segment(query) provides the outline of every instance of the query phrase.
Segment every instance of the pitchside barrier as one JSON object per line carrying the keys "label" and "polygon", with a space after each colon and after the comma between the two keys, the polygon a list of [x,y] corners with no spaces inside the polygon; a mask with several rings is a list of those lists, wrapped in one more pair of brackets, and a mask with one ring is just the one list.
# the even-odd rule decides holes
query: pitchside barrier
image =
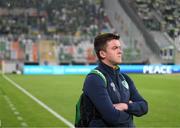
{"label": "pitchside barrier", "polygon": [[[69,66],[65,65],[57,66],[32,66],[28,65],[23,67],[23,74],[41,74],[56,75],[77,74],[88,74],[91,70],[97,66],[98,65],[86,65],[88,66],[82,65],[74,65]],[[121,72],[127,73],[131,73],[154,74],[165,74],[180,73],[180,65],[120,65]]]}

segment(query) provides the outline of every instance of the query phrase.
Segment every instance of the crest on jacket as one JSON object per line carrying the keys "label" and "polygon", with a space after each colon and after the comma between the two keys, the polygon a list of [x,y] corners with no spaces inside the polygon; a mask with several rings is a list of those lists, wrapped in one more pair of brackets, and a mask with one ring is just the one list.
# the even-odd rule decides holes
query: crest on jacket
{"label": "crest on jacket", "polygon": [[125,81],[127,80],[123,80],[122,83],[123,86],[127,89],[129,89],[129,86],[127,82]]}

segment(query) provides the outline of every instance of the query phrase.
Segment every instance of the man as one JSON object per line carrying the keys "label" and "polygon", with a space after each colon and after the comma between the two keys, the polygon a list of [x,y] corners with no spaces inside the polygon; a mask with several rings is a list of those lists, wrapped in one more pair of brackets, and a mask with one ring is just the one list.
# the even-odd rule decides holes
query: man
{"label": "man", "polygon": [[85,80],[83,90],[85,96],[87,111],[90,113],[91,117],[90,121],[88,122],[88,126],[91,127],[135,127],[133,120],[133,116],[142,116],[148,112],[148,104],[138,92],[132,80],[125,74],[120,73],[118,65],[122,62],[122,45],[119,40],[119,36],[111,33],[106,33],[97,36],[94,41],[94,48],[96,53],[99,60],[99,64],[96,70],[98,70],[106,77],[107,83],[98,75],[92,73],[88,74]]}

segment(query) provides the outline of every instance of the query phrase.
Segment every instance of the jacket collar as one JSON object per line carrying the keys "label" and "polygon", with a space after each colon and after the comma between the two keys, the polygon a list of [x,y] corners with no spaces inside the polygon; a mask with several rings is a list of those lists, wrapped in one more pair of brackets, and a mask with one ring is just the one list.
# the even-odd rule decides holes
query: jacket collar
{"label": "jacket collar", "polygon": [[117,65],[115,69],[114,69],[111,67],[102,62],[99,62],[99,67],[106,72],[112,75],[119,74],[120,69],[121,68]]}

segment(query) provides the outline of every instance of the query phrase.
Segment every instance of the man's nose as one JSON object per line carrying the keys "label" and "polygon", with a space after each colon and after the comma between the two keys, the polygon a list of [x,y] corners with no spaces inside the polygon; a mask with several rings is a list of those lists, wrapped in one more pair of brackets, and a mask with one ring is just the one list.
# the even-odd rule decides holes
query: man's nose
{"label": "man's nose", "polygon": [[122,54],[123,52],[122,48],[120,46],[119,48],[119,53]]}
{"label": "man's nose", "polygon": [[120,49],[119,54],[123,54],[123,51],[121,50]]}

